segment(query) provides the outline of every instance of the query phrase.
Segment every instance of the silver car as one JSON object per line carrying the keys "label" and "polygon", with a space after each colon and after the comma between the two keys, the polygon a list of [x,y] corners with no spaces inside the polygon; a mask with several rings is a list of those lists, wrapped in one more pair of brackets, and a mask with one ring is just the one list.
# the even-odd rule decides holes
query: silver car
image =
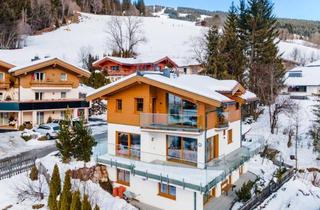
{"label": "silver car", "polygon": [[35,130],[34,128],[34,132],[36,132],[46,136],[48,140],[53,139],[59,138],[58,137],[60,131],[60,127],[58,123],[48,123],[50,124],[45,124],[39,125]]}

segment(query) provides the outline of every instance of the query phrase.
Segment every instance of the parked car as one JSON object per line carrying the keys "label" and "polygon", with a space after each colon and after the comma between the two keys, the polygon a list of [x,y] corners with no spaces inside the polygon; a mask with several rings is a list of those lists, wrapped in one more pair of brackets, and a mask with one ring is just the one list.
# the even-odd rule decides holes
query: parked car
{"label": "parked car", "polygon": [[[63,124],[67,124],[67,121],[63,119],[55,119],[51,121],[53,122],[51,123],[59,124],[57,125]],[[72,121],[72,126],[76,126],[77,123],[80,123],[80,119],[78,118],[73,118]],[[84,124],[88,123],[86,121],[85,120]]]}
{"label": "parked car", "polygon": [[35,130],[34,128],[34,132],[36,132],[46,136],[48,140],[49,139],[53,139],[58,138],[59,133],[60,131],[60,127],[58,123],[48,123],[50,124],[45,124],[39,125]]}

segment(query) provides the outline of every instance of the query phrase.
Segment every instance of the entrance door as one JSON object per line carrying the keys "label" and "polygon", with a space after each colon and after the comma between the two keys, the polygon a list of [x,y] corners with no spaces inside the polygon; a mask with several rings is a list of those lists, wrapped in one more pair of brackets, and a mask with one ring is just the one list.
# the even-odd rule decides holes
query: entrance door
{"label": "entrance door", "polygon": [[43,124],[44,124],[44,112],[37,112],[37,123],[38,125]]}

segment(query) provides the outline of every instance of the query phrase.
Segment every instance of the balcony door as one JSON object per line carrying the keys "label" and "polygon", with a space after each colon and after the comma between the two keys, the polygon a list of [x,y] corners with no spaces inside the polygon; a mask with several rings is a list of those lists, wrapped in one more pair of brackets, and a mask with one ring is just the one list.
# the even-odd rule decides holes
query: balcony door
{"label": "balcony door", "polygon": [[168,96],[168,110],[169,114],[168,119],[169,124],[179,126],[197,127],[197,105],[189,101],[182,99],[182,98],[175,95],[169,93]]}
{"label": "balcony door", "polygon": [[207,139],[206,146],[206,161],[208,162],[219,157],[219,136],[218,134],[213,137]]}
{"label": "balcony door", "polygon": [[117,135],[116,144],[116,154],[120,156],[124,156],[130,158],[136,159],[140,159],[140,155],[141,143],[140,135],[136,134],[127,133],[121,132],[117,132],[116,135]]}
{"label": "balcony door", "polygon": [[183,137],[175,136],[167,136],[167,160],[172,161],[189,163],[194,164],[198,163],[197,162],[197,139]]}

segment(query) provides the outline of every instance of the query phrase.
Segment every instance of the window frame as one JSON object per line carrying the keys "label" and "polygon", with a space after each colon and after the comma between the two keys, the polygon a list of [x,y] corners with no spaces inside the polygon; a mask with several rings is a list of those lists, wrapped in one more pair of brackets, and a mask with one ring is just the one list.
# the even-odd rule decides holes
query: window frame
{"label": "window frame", "polygon": [[120,66],[111,66],[111,70],[114,71],[120,71]]}
{"label": "window frame", "polygon": [[123,107],[122,104],[122,99],[116,99],[116,111],[118,112],[122,112]]}
{"label": "window frame", "polygon": [[[61,98],[60,96],[61,99],[66,99],[67,97],[67,92],[66,91],[63,91],[61,92],[60,93]],[[64,98],[63,96],[64,94]]]}
{"label": "window frame", "polygon": [[[115,181],[119,184],[127,186],[130,186],[130,175],[130,171],[125,170],[123,169],[117,168],[116,171],[116,175],[117,181]],[[124,176],[124,180],[120,179],[119,172],[125,173],[123,174]],[[127,180],[126,182],[126,176],[128,176],[129,178],[128,182]]]}
{"label": "window frame", "polygon": [[45,81],[45,73],[43,72],[35,72],[34,75],[34,80],[39,81]]}
{"label": "window frame", "polygon": [[[0,72],[1,77],[0,77],[0,81],[5,81],[5,73],[4,72]],[[2,78],[1,78],[2,77]]]}
{"label": "window frame", "polygon": [[[44,92],[35,92],[35,99],[36,101],[41,101],[44,100],[43,98],[45,98],[43,97],[44,96]],[[38,94],[38,97],[37,97],[37,94]],[[38,99],[37,99],[38,98]]]}
{"label": "window frame", "polygon": [[[136,113],[143,112],[144,108],[144,99],[142,98],[135,98],[135,111]],[[142,105],[142,109],[142,110],[139,109],[139,103],[141,106]],[[139,101],[139,99],[140,101],[141,99],[140,104]],[[142,101],[142,103],[141,105],[141,101]]]}
{"label": "window frame", "polygon": [[[167,198],[172,200],[176,200],[177,188],[175,186],[171,185],[168,183],[161,183],[161,181],[158,185],[158,194],[159,196]],[[170,194],[170,187],[174,188],[175,190],[175,195]],[[166,185],[166,192],[163,192],[162,189],[162,185]]]}
{"label": "window frame", "polygon": [[[67,81],[68,80],[68,76],[67,73],[61,73],[60,76],[60,80],[63,81]],[[62,75],[65,75],[65,78],[63,80]]]}

